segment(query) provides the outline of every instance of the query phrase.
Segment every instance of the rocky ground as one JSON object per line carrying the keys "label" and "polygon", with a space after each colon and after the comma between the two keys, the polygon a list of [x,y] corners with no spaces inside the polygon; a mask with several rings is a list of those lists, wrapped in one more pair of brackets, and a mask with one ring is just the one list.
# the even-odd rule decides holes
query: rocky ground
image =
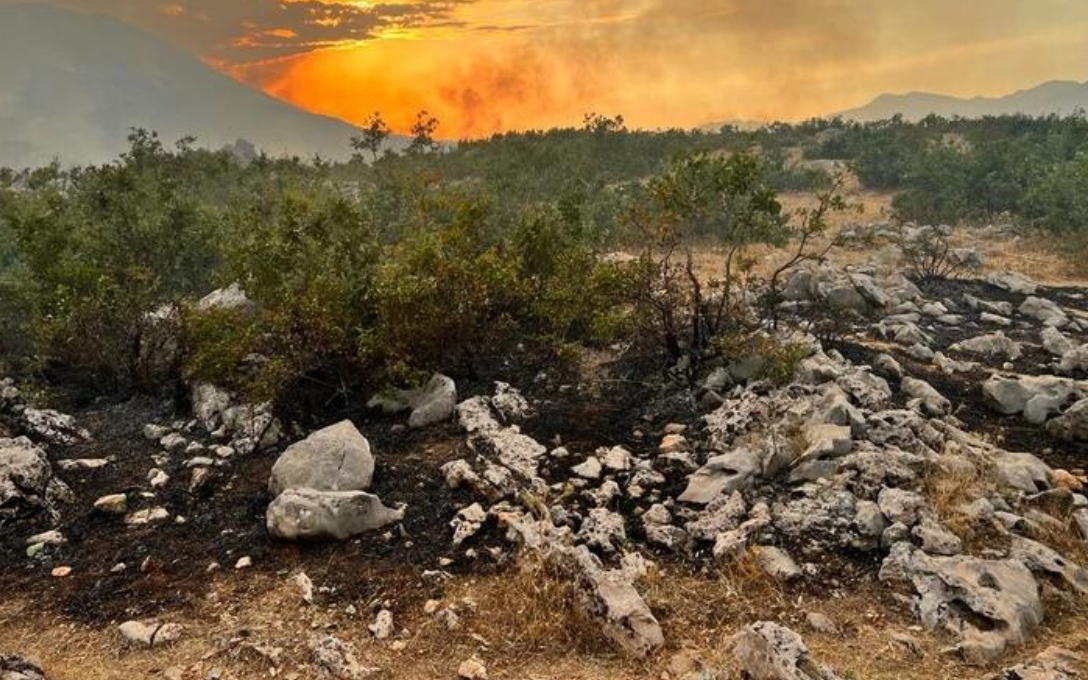
{"label": "rocky ground", "polygon": [[1007,270],[920,285],[907,280],[895,253],[873,252],[879,224],[849,235],[869,254],[806,268],[788,280],[781,341],[805,350],[790,380],[770,382],[759,355],[706,370],[696,385],[647,381],[617,355],[581,378],[543,374],[492,385],[457,386],[440,375],[419,392],[384,395],[363,409],[301,426],[204,384],[184,407],[154,400],[49,404],[7,382],[0,397],[0,678],[364,678],[1076,678],[1087,674],[1088,502],[1084,492],[1088,428],[1088,289],[1043,285]]}

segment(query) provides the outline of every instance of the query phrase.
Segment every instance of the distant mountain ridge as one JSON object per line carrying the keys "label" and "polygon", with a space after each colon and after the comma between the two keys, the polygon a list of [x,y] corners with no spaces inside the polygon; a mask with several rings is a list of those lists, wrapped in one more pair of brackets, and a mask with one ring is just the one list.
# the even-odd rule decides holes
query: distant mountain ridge
{"label": "distant mountain ridge", "polygon": [[86,15],[43,4],[0,4],[0,166],[20,168],[48,163],[55,157],[67,165],[106,162],[125,149],[128,130],[137,126],[157,131],[167,144],[191,134],[200,146],[220,148],[243,138],[267,153],[338,159],[350,156],[350,138],[357,130],[341,120],[309,113],[239,83],[209,67],[191,55],[137,29],[98,15]]}
{"label": "distant mountain ridge", "polygon": [[1023,90],[1001,97],[986,97],[962,98],[923,92],[881,95],[865,106],[831,115],[860,122],[868,122],[888,119],[898,114],[908,121],[917,121],[931,114],[947,117],[958,116],[966,118],[1018,114],[1033,116],[1044,116],[1052,114],[1068,115],[1080,110],[1088,110],[1088,84],[1072,81],[1050,81],[1029,89]]}

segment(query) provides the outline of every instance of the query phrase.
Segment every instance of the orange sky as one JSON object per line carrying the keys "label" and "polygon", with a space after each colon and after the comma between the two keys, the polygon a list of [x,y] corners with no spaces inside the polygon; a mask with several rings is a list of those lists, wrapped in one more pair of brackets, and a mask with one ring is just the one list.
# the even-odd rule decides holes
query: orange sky
{"label": "orange sky", "polygon": [[359,122],[378,110],[400,131],[406,130],[416,111],[424,107],[441,120],[440,137],[480,136],[507,129],[579,124],[584,113],[623,114],[630,125],[642,127],[693,126],[711,121],[797,119],[861,105],[880,93],[922,90],[965,96],[1003,94],[1051,79],[1088,80],[1088,0],[373,0],[46,0],[67,6],[103,11],[167,37],[233,77],[313,111]]}

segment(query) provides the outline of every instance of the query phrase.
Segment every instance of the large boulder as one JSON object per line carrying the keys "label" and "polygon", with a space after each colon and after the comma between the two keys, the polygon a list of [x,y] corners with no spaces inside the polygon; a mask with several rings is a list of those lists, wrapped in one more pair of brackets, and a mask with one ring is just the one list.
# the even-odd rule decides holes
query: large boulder
{"label": "large boulder", "polygon": [[42,508],[52,511],[55,502],[68,499],[72,493],[60,480],[54,477],[52,467],[44,451],[24,437],[13,439],[0,439],[0,519],[19,510]]}
{"label": "large boulder", "polygon": [[1009,292],[1016,294],[1029,295],[1034,295],[1038,287],[1036,283],[1029,278],[1021,274],[1014,272],[999,272],[990,275],[987,280],[990,284]]}
{"label": "large boulder", "polygon": [[[1043,610],[1038,585],[1030,569],[1017,559],[996,560],[965,556],[930,556],[905,541],[894,544],[880,571],[880,579],[886,581],[905,581],[912,584],[917,593],[916,610],[924,626],[930,629],[940,628],[964,636],[959,647],[971,661],[989,661],[1007,646],[1023,644],[1030,639],[1042,622]],[[981,639],[988,644],[987,658],[970,657],[979,653]]]}
{"label": "large boulder", "polygon": [[266,513],[266,525],[270,535],[289,540],[342,540],[403,520],[404,510],[385,507],[377,496],[361,491],[322,491],[306,488],[290,488],[279,495],[269,506]]}
{"label": "large boulder", "polygon": [[816,663],[810,658],[808,649],[800,635],[785,627],[769,621],[760,621],[745,628],[733,637],[733,656],[745,677],[754,680],[836,680],[840,678],[831,669]]}
{"label": "large boulder", "polygon": [[1021,305],[1018,311],[1022,314],[1032,318],[1048,326],[1060,328],[1068,324],[1069,320],[1064,310],[1056,303],[1045,298],[1029,297]]}
{"label": "large boulder", "polygon": [[983,392],[989,404],[1001,413],[1008,415],[1023,414],[1026,420],[1034,424],[1041,424],[1051,415],[1059,411],[1075,395],[1075,385],[1071,380],[1050,376],[1013,376],[993,375],[982,386]]}
{"label": "large boulder", "polygon": [[316,432],[287,448],[273,466],[269,482],[269,492],[276,497],[286,489],[303,488],[321,491],[360,491],[368,489],[371,483],[375,465],[369,443],[350,421],[346,420]]}

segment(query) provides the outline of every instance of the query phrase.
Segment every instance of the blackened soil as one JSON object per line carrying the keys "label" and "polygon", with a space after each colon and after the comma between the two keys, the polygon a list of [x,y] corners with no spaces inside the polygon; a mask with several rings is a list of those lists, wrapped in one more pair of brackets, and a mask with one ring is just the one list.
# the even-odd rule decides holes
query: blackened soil
{"label": "blackened soil", "polygon": [[[982,281],[948,280],[928,284],[922,289],[928,299],[949,301],[952,312],[967,318],[960,327],[946,326],[924,318],[920,327],[935,338],[933,348],[956,360],[977,362],[981,365],[975,370],[948,375],[931,363],[917,360],[908,354],[905,347],[895,347],[889,351],[909,375],[926,380],[953,403],[955,416],[963,422],[968,430],[988,436],[994,443],[1010,450],[1031,452],[1054,467],[1076,469],[1088,468],[1088,442],[1065,442],[1050,435],[1044,427],[1030,424],[1020,416],[1004,416],[987,404],[981,386],[995,372],[1035,375],[1054,374],[1054,358],[1042,347],[1040,338],[1041,324],[1014,312],[1014,324],[1007,328],[986,323],[963,303],[963,295],[971,295],[991,302],[1009,302],[1017,309],[1027,296],[1013,294]],[[1001,330],[1006,336],[1024,344],[1022,356],[1006,365],[1005,358],[993,358],[951,351],[947,348],[956,342]],[[848,359],[858,364],[871,364],[876,356],[889,348],[874,349],[867,341],[870,336],[868,328],[858,327],[853,334],[833,345]],[[1088,313],[1088,289],[1062,287],[1058,288],[1040,288],[1036,295],[1053,300],[1070,311]],[[1088,334],[1064,332],[1077,343],[1088,343]],[[1074,379],[1085,379],[1086,375],[1073,375]]]}

